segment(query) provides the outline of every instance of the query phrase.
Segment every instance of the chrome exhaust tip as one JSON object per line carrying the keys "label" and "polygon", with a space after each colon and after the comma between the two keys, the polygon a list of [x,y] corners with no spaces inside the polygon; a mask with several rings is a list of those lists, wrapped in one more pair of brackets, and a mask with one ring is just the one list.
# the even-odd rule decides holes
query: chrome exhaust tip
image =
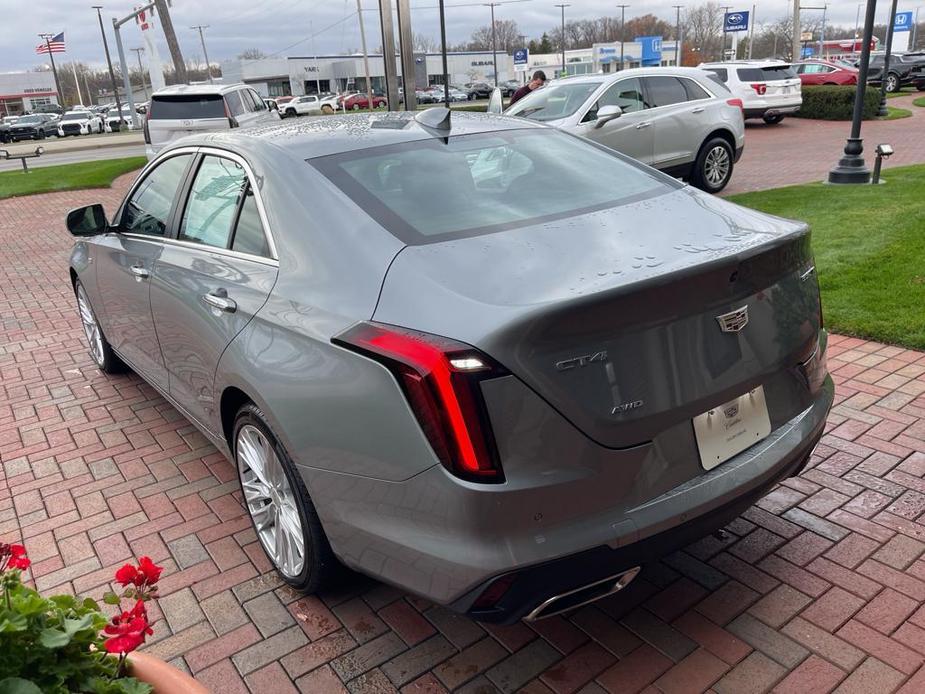
{"label": "chrome exhaust tip", "polygon": [[524,621],[534,621],[558,615],[598,600],[613,594],[623,589],[639,574],[641,567],[637,566],[620,573],[552,597],[544,601],[525,617]]}

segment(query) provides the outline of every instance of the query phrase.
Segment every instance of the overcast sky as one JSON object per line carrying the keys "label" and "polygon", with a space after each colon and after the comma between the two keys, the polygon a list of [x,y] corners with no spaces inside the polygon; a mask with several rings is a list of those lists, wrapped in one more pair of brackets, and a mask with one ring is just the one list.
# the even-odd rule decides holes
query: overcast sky
{"label": "overcast sky", "polygon": [[[198,24],[209,25],[205,33],[210,59],[213,63],[236,56],[243,49],[255,47],[269,54],[300,55],[340,53],[360,46],[355,0],[234,0],[210,1],[174,0],[171,14],[185,58],[202,56],[197,34],[188,27]],[[104,60],[97,18],[90,1],[49,0],[27,3],[22,0],[0,0],[0,72],[30,69],[44,60],[34,52],[39,33],[66,31],[67,53],[62,60],[77,59],[98,67]],[[523,33],[531,38],[558,24],[560,16],[554,0],[523,0],[504,3],[495,8],[496,19],[515,19]],[[476,0],[446,0],[447,40],[452,44],[466,40],[475,28],[489,24],[489,9]],[[413,31],[439,39],[437,0],[411,0]],[[617,15],[616,0],[573,0],[565,12],[568,19],[593,18],[606,14]],[[685,0],[628,0],[627,17],[651,13],[673,22],[675,14],[671,6]],[[371,51],[381,44],[377,1],[363,0],[368,47]],[[828,22],[853,26],[858,5],[854,0],[841,0],[830,5]],[[757,4],[758,21],[779,18],[793,6],[789,0],[764,0]],[[112,41],[111,17],[130,13],[133,4],[100,0],[104,5],[104,23]],[[143,45],[138,28],[127,24],[123,31],[126,49]],[[890,3],[878,2],[878,21],[886,21]],[[159,26],[158,35],[162,59],[169,59]],[[915,0],[900,0],[900,10],[915,8]],[[750,0],[733,7],[738,10],[750,9]],[[312,47],[311,28],[317,34]]]}

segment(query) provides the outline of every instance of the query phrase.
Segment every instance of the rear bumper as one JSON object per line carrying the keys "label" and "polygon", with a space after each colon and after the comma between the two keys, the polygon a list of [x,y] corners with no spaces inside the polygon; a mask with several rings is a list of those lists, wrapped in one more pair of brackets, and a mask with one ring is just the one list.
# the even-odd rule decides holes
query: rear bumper
{"label": "rear bumper", "polygon": [[761,118],[768,116],[785,115],[793,114],[800,109],[802,102],[786,105],[749,108],[744,109],[744,116],[746,119]]}

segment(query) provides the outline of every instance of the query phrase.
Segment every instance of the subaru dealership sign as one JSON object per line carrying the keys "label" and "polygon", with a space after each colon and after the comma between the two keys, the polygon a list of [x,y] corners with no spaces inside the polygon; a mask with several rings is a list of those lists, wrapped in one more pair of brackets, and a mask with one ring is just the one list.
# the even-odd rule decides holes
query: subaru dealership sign
{"label": "subaru dealership sign", "polygon": [[724,32],[734,32],[747,31],[749,26],[749,11],[742,11],[740,12],[727,12],[724,16]]}

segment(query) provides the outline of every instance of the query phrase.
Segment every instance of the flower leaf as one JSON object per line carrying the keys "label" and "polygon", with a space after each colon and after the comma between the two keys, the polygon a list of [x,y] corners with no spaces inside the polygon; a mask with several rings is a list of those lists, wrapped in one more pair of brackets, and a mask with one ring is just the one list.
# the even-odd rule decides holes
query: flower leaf
{"label": "flower leaf", "polygon": [[46,648],[51,649],[61,648],[69,644],[71,640],[71,635],[56,629],[47,628],[41,631],[39,638],[40,643]]}
{"label": "flower leaf", "polygon": [[23,678],[13,677],[8,677],[0,681],[0,694],[42,694],[42,690],[32,682]]}
{"label": "flower leaf", "polygon": [[120,596],[111,591],[106,592],[103,598],[104,603],[111,605],[119,605],[121,601]]}

